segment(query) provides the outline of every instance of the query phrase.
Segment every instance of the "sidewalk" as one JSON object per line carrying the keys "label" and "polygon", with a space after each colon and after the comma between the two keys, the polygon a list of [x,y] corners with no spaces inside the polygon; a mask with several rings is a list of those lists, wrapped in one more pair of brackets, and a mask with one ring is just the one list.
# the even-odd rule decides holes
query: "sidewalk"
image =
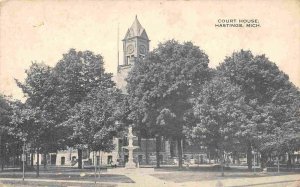
{"label": "sidewalk", "polygon": [[168,181],[161,180],[157,178],[150,175],[151,174],[156,173],[160,173],[154,171],[154,168],[142,168],[132,169],[118,168],[120,169],[108,170],[108,173],[118,174],[122,174],[125,175],[135,181],[135,183],[120,183],[119,182],[118,187],[172,187],[176,186],[176,183]]}

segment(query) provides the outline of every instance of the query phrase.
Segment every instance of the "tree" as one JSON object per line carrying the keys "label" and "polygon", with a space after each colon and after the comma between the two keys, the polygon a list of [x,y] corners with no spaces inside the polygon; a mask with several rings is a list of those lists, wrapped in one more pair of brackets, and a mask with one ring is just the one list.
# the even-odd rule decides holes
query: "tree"
{"label": "tree", "polygon": [[[139,115],[135,115],[145,123],[147,124],[152,133],[156,135],[158,141],[162,135],[163,136],[176,140],[177,142],[179,153],[179,167],[182,167],[182,151],[181,142],[184,136],[183,132],[183,128],[185,124],[185,120],[184,115],[191,107],[190,99],[194,92],[208,77],[208,56],[196,46],[189,42],[181,44],[173,40],[171,40],[164,43],[159,44],[158,48],[149,53],[147,57],[143,60],[137,61],[128,76],[127,81],[128,82],[127,89],[132,107],[133,111],[140,110]],[[157,141],[157,145],[161,142]],[[158,157],[156,161],[160,161]]]}
{"label": "tree", "polygon": [[[14,145],[11,144],[16,143],[17,140],[9,133],[9,128],[11,120],[12,110],[12,104],[14,103],[11,99],[11,98],[1,94],[0,92],[0,160],[1,168],[2,172],[4,170],[4,166],[5,164],[8,159],[8,153],[7,155],[8,150],[11,150],[13,146]],[[17,154],[17,151],[16,151],[12,154]]]}
{"label": "tree", "polygon": [[291,154],[299,148],[300,144],[300,130],[299,126],[300,120],[300,114],[299,107],[300,95],[298,90],[293,86],[289,89],[281,89],[276,92],[272,99],[272,102],[265,104],[267,105],[259,106],[258,105],[257,110],[261,113],[255,117],[258,128],[258,139],[256,143],[256,146],[261,153],[262,157],[262,167],[266,167],[267,154],[271,152],[276,152],[277,156],[283,154],[288,153],[289,157],[288,163],[288,167],[292,166],[291,165]]}
{"label": "tree", "polygon": [[13,112],[10,130],[14,136],[15,135],[23,141],[29,142],[36,148],[37,156],[37,176],[39,176],[39,154],[41,150],[45,154],[50,150],[46,149],[52,146],[49,145],[57,145],[57,126],[54,119],[55,118],[54,113],[53,107],[50,99],[55,89],[55,80],[52,75],[52,69],[48,66],[42,63],[38,63],[34,62],[31,66],[26,72],[27,76],[23,84],[16,79],[17,84],[22,90],[26,97],[27,98],[25,104],[19,103],[15,103],[13,107]]}
{"label": "tree", "polygon": [[63,124],[73,129],[72,139],[75,139],[83,145],[81,146],[86,146],[89,150],[97,152],[98,151],[104,151],[109,152],[114,148],[113,141],[113,136],[115,136],[119,128],[119,124],[115,123],[121,116],[119,114],[118,108],[123,99],[120,90],[113,88],[104,89],[102,88],[95,88],[84,98],[82,102],[76,104],[71,110],[69,119]]}
{"label": "tree", "polygon": [[[25,105],[20,104],[15,106],[14,110],[12,131],[22,131],[24,137],[36,147],[38,154],[41,150],[45,154],[50,151],[55,151],[66,146],[75,146],[82,143],[74,141],[70,138],[73,134],[72,127],[60,125],[69,119],[70,112],[76,103],[80,103],[87,96],[89,92],[96,88],[102,89],[111,88],[115,85],[111,79],[112,75],[104,72],[103,59],[100,55],[94,55],[91,51],[77,52],[72,48],[68,53],[63,55],[63,57],[54,68],[49,67],[42,63],[33,63],[29,70],[26,71],[27,76],[23,84],[17,80],[17,85],[22,89],[27,99]],[[82,168],[81,150],[78,146],[79,158],[79,168]],[[27,129],[26,125],[30,125]]]}
{"label": "tree", "polygon": [[[52,96],[52,101],[55,102],[55,106],[57,115],[56,119],[58,124],[69,124],[64,122],[68,120],[70,113],[71,109],[78,103],[82,102],[89,92],[96,88],[103,89],[112,88],[115,84],[111,79],[113,75],[109,73],[105,73],[103,58],[101,55],[96,55],[89,51],[78,52],[74,49],[70,49],[68,53],[63,55],[63,57],[53,69],[53,74],[57,79],[57,89],[53,97]],[[78,158],[79,156],[78,168],[82,168],[82,142],[76,140],[79,139],[72,139],[73,135],[73,127],[66,125],[61,125],[63,132],[69,132],[63,140],[66,145],[78,148]]]}
{"label": "tree", "polygon": [[8,125],[10,121],[11,109],[10,103],[11,103],[9,99],[4,95],[3,96],[0,92],[0,120],[1,128],[1,132],[5,131],[7,129],[3,129]]}
{"label": "tree", "polygon": [[[196,124],[188,128],[186,134],[189,139],[196,144],[201,144],[213,150],[217,150],[222,161],[222,168],[224,163],[224,154],[229,153],[234,151],[239,143],[236,133],[242,121],[245,116],[242,110],[244,106],[244,97],[239,87],[231,84],[229,80],[217,74],[213,79],[203,84],[200,91],[194,101],[194,115],[196,119]],[[222,176],[224,174],[222,169]]]}
{"label": "tree", "polygon": [[[245,111],[246,117],[244,123],[240,126],[239,131],[240,141],[244,143],[247,147],[248,168],[252,169],[252,158],[251,149],[254,147],[260,151],[262,155],[262,158],[265,158],[266,149],[262,147],[269,147],[270,142],[275,140],[269,137],[275,136],[273,130],[279,127],[283,130],[283,128],[287,128],[292,131],[297,133],[296,128],[290,126],[287,124],[297,124],[299,113],[299,111],[295,109],[299,100],[299,92],[289,80],[288,76],[286,74],[279,70],[275,63],[271,62],[263,55],[253,56],[251,52],[240,50],[242,51],[233,53],[232,56],[226,58],[222,64],[217,69],[222,76],[229,78],[232,84],[240,86],[242,92],[245,96],[245,102],[248,107]],[[290,102],[296,98],[297,102]],[[286,101],[290,101],[287,104]]]}
{"label": "tree", "polygon": [[41,151],[41,150],[46,143],[46,139],[42,136],[47,132],[48,128],[47,123],[47,119],[43,117],[45,115],[44,111],[43,111],[38,108],[32,108],[28,105],[19,103],[13,106],[12,124],[10,130],[11,134],[15,135],[20,141],[28,143],[29,142],[35,147],[37,155],[37,167],[36,174],[38,178],[39,176],[39,155]]}

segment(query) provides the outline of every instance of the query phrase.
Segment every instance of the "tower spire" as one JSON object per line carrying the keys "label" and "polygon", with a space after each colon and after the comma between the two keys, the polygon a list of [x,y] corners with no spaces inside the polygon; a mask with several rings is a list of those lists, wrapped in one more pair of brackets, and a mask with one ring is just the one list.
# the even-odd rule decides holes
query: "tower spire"
{"label": "tower spire", "polygon": [[137,16],[136,14],[134,21],[131,26],[128,30],[124,38],[124,40],[128,39],[129,38],[138,37],[142,37],[147,40],[148,40],[148,37],[145,31],[145,30],[140,23],[137,17]]}
{"label": "tower spire", "polygon": [[119,23],[118,26],[118,39],[117,43],[118,47],[117,56],[118,54],[118,68],[117,77],[116,81],[117,87],[121,89],[123,93],[126,93],[126,83],[127,85],[125,78],[127,77],[128,73],[135,63],[139,62],[138,61],[137,59],[142,59],[146,57],[149,52],[149,47],[150,41],[147,35],[146,31],[139,22],[137,18],[137,15],[135,15],[135,18],[131,26],[132,27],[129,27],[121,44],[123,50],[121,50],[121,61],[119,58],[120,57],[119,50]]}

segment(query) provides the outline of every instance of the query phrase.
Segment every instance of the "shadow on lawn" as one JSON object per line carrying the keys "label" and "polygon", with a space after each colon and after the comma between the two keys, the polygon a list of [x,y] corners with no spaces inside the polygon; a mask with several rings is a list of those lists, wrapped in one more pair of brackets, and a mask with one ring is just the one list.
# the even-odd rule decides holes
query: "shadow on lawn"
{"label": "shadow on lawn", "polygon": [[[80,175],[80,173],[74,174],[53,173],[41,173],[39,179],[64,180],[69,180],[88,181],[94,181],[95,177],[94,178],[94,174],[86,173]],[[124,175],[116,174],[101,174],[99,179],[98,174],[97,175],[97,181],[102,182],[122,183],[133,183],[135,182],[128,177]],[[0,177],[3,178],[22,178],[22,174],[18,173],[7,173],[5,174],[0,174]],[[25,178],[29,178],[31,179],[36,178],[35,174],[33,173],[26,173]]]}
{"label": "shadow on lawn", "polygon": [[[38,187],[42,186],[55,187],[66,187],[70,186],[85,187],[115,187],[118,185],[114,184],[110,184],[100,183],[95,184],[89,183],[79,183],[61,182],[52,182],[34,181],[23,181],[25,182],[19,181],[12,181],[8,180],[6,181],[2,181],[0,182],[6,186],[4,187],[13,187],[17,186],[28,187]],[[0,185],[1,187],[1,183]]]}
{"label": "shadow on lawn", "polygon": [[[200,166],[184,167],[180,168],[176,166],[167,166],[165,167],[163,166],[159,168],[155,168],[155,171],[186,171],[205,172],[220,172],[221,170],[221,165],[213,165],[209,166]],[[234,167],[224,167],[224,171],[227,172],[227,171],[234,172],[253,172],[253,170],[254,169],[250,170],[247,168],[243,167],[243,168],[236,167],[232,166]],[[283,172],[296,173],[300,173],[300,168],[294,169],[280,168],[280,171]],[[277,168],[268,168],[268,172],[272,172],[273,173],[277,172]],[[256,168],[256,172],[261,172],[263,171],[259,168]]]}
{"label": "shadow on lawn", "polygon": [[221,175],[221,167],[217,165],[215,166],[195,167],[183,168],[179,169],[178,167],[169,167],[155,168],[155,171],[161,173],[156,173],[151,175],[162,180],[172,181],[176,183],[195,181],[215,180],[224,179],[250,178],[264,177],[275,176],[299,174],[300,173],[290,172],[279,172],[281,173],[273,172],[267,172],[265,173],[261,172],[257,172],[249,171],[248,169],[244,168],[231,168],[227,167],[224,171],[225,176],[223,178]]}

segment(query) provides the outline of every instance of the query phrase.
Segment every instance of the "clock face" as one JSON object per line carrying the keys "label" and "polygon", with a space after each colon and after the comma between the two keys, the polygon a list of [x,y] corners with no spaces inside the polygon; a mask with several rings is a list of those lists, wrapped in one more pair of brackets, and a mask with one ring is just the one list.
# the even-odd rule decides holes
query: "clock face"
{"label": "clock face", "polygon": [[140,45],[140,49],[139,50],[141,54],[145,54],[146,52],[146,47],[144,45]]}
{"label": "clock face", "polygon": [[130,43],[127,47],[127,51],[129,54],[133,53],[134,49],[134,46],[131,44]]}

